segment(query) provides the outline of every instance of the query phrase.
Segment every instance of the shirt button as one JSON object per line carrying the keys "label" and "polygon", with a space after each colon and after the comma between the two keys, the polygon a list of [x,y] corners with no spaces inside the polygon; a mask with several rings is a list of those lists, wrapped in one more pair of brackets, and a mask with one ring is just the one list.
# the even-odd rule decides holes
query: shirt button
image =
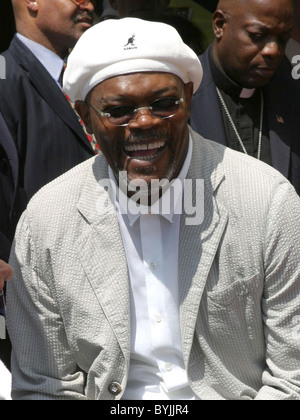
{"label": "shirt button", "polygon": [[151,268],[152,270],[156,270],[158,265],[157,263],[153,261],[152,263],[151,261]]}
{"label": "shirt button", "polygon": [[156,314],[155,316],[155,320],[157,323],[161,323],[162,321],[162,316],[160,314]]}
{"label": "shirt button", "polygon": [[108,388],[109,391],[112,395],[117,396],[122,392],[122,388],[120,384],[118,382],[114,382],[110,384]]}
{"label": "shirt button", "polygon": [[173,369],[173,365],[170,363],[166,363],[165,367],[167,372],[171,372]]}

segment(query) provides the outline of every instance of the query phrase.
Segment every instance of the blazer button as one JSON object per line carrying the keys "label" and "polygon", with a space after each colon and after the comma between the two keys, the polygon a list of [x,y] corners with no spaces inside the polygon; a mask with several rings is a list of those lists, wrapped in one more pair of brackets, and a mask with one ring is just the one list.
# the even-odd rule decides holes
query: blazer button
{"label": "blazer button", "polygon": [[118,382],[114,382],[110,384],[108,388],[109,391],[112,395],[117,396],[122,392],[122,388],[120,384]]}

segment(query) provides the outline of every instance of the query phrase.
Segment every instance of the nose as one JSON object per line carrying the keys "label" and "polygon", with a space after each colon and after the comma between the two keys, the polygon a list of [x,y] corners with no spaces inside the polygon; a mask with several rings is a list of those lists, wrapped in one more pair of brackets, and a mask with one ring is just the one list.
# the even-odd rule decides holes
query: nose
{"label": "nose", "polygon": [[146,129],[151,128],[155,125],[161,124],[160,123],[161,119],[153,117],[149,108],[145,107],[146,108],[140,108],[136,111],[136,115],[134,120],[130,122],[129,126],[133,129]]}
{"label": "nose", "polygon": [[282,56],[283,58],[284,50],[277,41],[274,40],[267,43],[264,48],[262,54],[265,57],[267,57],[274,60],[281,60]]}
{"label": "nose", "polygon": [[93,13],[95,11],[95,7],[92,1],[88,1],[88,2],[85,3],[87,4],[82,4],[80,7],[81,10],[86,10],[90,12],[91,13]]}

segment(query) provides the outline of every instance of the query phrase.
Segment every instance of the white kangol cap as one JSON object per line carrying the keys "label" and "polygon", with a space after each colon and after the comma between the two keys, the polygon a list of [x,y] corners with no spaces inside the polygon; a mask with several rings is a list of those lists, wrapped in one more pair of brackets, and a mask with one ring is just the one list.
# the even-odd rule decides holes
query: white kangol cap
{"label": "white kangol cap", "polygon": [[171,26],[161,23],[146,21],[134,18],[126,18],[118,20],[108,20],[100,23],[85,32],[79,40],[69,57],[67,66],[64,76],[64,89],[72,101],[80,100],[84,101],[89,93],[95,86],[112,77],[133,73],[148,72],[159,72],[176,74],[185,83],[194,82],[194,93],[199,89],[203,76],[203,72],[201,64],[197,56],[192,49],[185,44],[176,30]]}

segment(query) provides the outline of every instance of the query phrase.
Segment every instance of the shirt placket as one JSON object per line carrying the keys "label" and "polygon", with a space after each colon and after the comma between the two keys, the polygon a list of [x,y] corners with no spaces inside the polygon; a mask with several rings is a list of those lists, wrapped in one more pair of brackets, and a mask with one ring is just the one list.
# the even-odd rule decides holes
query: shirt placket
{"label": "shirt placket", "polygon": [[[162,379],[162,384],[166,392],[173,391],[187,385],[187,379],[185,370],[180,359],[181,347],[180,332],[177,302],[175,302],[174,296],[169,288],[168,277],[172,271],[170,267],[165,264],[163,241],[163,236],[161,226],[161,216],[157,215],[141,215],[140,225],[146,284],[148,311],[150,319],[152,350],[152,356],[157,362]],[[178,330],[176,336],[174,338],[174,332]]]}

